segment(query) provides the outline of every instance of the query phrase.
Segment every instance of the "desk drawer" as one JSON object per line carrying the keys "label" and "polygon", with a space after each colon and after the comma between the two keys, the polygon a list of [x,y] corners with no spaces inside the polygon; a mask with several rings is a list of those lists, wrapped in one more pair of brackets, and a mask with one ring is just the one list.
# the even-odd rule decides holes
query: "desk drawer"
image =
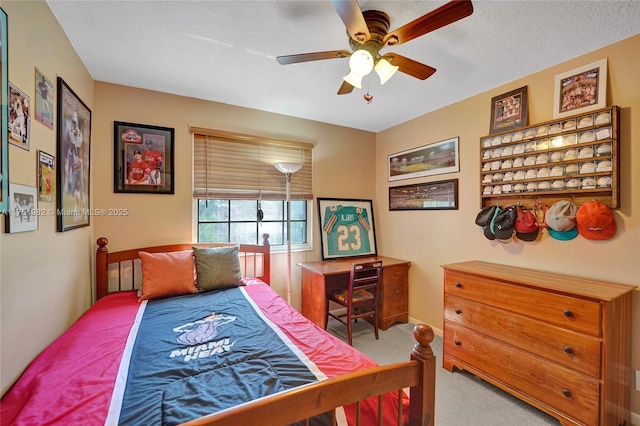
{"label": "desk drawer", "polygon": [[444,341],[444,355],[455,358],[481,371],[485,375],[542,403],[568,415],[587,425],[597,425],[599,412],[598,403],[599,380],[561,366],[548,360],[528,353],[445,320]]}
{"label": "desk drawer", "polygon": [[599,338],[559,327],[529,317],[454,296],[445,294],[445,319],[529,352],[548,359],[596,378],[600,378],[600,353],[601,343]]}
{"label": "desk drawer", "polygon": [[445,274],[445,293],[487,304],[517,313],[521,312],[533,318],[573,330],[600,337],[600,303],[543,291],[518,285],[447,270]]}

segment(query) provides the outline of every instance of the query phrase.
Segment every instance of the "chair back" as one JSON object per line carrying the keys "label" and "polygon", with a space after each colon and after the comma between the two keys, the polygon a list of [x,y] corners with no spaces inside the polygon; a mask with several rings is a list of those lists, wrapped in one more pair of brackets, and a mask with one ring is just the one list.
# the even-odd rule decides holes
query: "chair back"
{"label": "chair back", "polygon": [[[352,302],[353,305],[360,305],[370,303],[375,304],[377,297],[378,284],[380,283],[382,272],[382,261],[372,261],[374,262],[353,263],[351,268],[349,284],[349,296],[348,300]],[[373,299],[369,298],[360,300],[357,296],[358,292],[366,291],[373,296]]]}

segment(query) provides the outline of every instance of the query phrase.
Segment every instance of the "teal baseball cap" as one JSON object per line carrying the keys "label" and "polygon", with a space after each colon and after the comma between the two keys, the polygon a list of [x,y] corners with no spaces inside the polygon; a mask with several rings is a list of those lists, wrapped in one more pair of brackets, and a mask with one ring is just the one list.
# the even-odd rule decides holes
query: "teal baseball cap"
{"label": "teal baseball cap", "polygon": [[545,216],[545,220],[550,236],[556,240],[565,241],[574,239],[578,234],[578,230],[576,226],[576,216],[578,207],[572,202],[565,200],[561,200],[549,207]]}

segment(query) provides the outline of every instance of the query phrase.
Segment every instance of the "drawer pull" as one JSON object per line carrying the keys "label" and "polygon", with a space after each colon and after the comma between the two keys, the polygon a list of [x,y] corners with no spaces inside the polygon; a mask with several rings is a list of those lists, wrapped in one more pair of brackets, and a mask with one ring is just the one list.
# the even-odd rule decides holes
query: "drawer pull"
{"label": "drawer pull", "polygon": [[572,317],[573,315],[572,311],[567,309],[566,308],[563,312],[566,317]]}
{"label": "drawer pull", "polygon": [[454,343],[456,346],[460,346],[461,344],[462,343],[458,340],[456,339],[455,338]]}
{"label": "drawer pull", "polygon": [[563,349],[567,354],[572,354],[573,352],[572,348],[569,346],[564,346]]}
{"label": "drawer pull", "polygon": [[456,288],[461,288],[462,286],[462,284],[458,282],[456,282],[455,285]]}
{"label": "drawer pull", "polygon": [[400,294],[400,290],[395,290],[394,293],[396,294]]}
{"label": "drawer pull", "polygon": [[567,389],[563,389],[562,392],[565,397],[571,397],[571,391]]}
{"label": "drawer pull", "polygon": [[455,313],[459,315],[462,313],[462,310],[458,308],[458,309],[455,310]]}

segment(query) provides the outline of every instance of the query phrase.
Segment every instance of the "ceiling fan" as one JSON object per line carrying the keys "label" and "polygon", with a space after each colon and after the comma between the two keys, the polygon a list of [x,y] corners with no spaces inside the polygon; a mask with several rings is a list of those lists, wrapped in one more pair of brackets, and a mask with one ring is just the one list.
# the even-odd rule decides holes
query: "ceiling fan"
{"label": "ceiling fan", "polygon": [[454,0],[394,30],[389,32],[390,18],[386,13],[374,10],[362,11],[357,0],[332,0],[333,5],[346,27],[352,52],[345,50],[338,50],[279,56],[275,59],[282,65],[311,61],[349,57],[350,73],[343,78],[344,81],[338,91],[338,95],[351,93],[354,87],[361,88],[361,79],[375,68],[383,84],[398,70],[413,77],[424,80],[434,74],[437,69],[395,53],[380,54],[380,50],[387,46],[396,46],[462,19],[474,13],[471,0]]}

